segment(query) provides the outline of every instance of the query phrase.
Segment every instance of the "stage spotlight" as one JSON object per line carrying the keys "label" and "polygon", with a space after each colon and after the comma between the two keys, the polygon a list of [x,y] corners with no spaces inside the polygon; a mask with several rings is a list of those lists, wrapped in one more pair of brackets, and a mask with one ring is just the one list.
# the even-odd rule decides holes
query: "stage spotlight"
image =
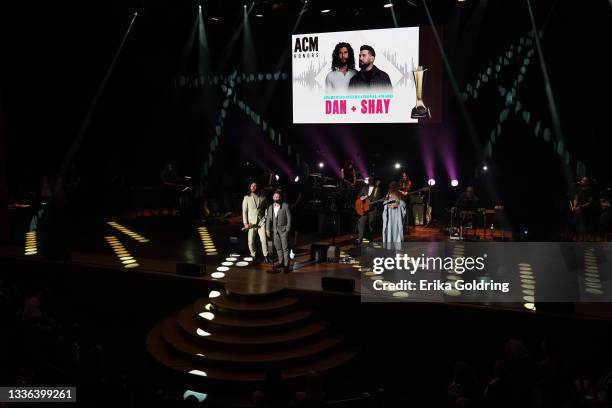
{"label": "stage spotlight", "polygon": [[453,187],[457,187],[459,183],[458,180],[454,179],[452,180],[451,181],[451,186]]}
{"label": "stage spotlight", "polygon": [[278,181],[280,178],[281,177],[277,174],[275,174],[275,179]]}
{"label": "stage spotlight", "polygon": [[202,7],[200,4],[198,7],[199,11],[201,11]]}
{"label": "stage spotlight", "polygon": [[299,176],[297,176],[294,178],[294,182],[297,183],[299,180],[300,179]]}
{"label": "stage spotlight", "polygon": [[382,7],[386,8],[390,8],[393,7],[393,4],[390,2],[386,4]]}
{"label": "stage spotlight", "polygon": [[220,21],[220,19],[215,17],[211,17],[210,19],[214,21]]}
{"label": "stage spotlight", "polygon": [[488,170],[488,166],[486,164],[482,166],[482,169],[483,171],[487,171]]}
{"label": "stage spotlight", "polygon": [[262,18],[264,17],[263,14],[256,14],[255,17]]}
{"label": "stage spotlight", "polygon": [[328,13],[332,10],[328,9],[325,9],[321,10],[321,13],[326,14],[324,13]]}
{"label": "stage spotlight", "polygon": [[323,162],[319,162],[318,166],[320,167],[318,168],[323,168],[324,167],[324,163]]}
{"label": "stage spotlight", "polygon": [[369,177],[366,177],[364,180],[365,184],[369,184]]}
{"label": "stage spotlight", "polygon": [[401,168],[401,164],[399,163],[395,163],[395,169],[399,169]]}
{"label": "stage spotlight", "polygon": [[435,179],[431,178],[433,179],[429,179],[428,181],[428,185],[430,186],[434,186],[436,183]]}

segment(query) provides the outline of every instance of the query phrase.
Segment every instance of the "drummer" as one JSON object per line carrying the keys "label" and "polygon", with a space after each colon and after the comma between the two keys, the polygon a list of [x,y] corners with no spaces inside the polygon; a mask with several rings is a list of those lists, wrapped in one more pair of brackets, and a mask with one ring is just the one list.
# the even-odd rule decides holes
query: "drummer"
{"label": "drummer", "polygon": [[350,159],[346,161],[344,166],[340,170],[340,181],[342,186],[347,186],[351,188],[355,188],[356,184],[356,171],[352,160]]}

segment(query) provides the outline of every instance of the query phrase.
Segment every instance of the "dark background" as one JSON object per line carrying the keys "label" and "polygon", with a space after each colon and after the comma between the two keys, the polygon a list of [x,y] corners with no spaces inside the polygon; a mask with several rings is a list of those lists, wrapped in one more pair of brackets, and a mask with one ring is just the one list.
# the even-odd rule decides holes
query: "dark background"
{"label": "dark background", "polygon": [[[157,185],[162,164],[174,159],[181,173],[199,176],[209,148],[217,114],[218,88],[187,90],[174,87],[176,76],[194,72],[194,56],[184,53],[197,12],[197,2],[158,0],[154,1],[62,2],[2,2],[2,38],[1,127],[6,153],[5,168],[10,192],[39,189],[41,176],[59,169],[135,11],[140,12],[85,134],[73,164],[93,194],[104,195],[105,182],[114,173],[122,173],[130,185]],[[518,68],[504,67],[499,79],[482,85],[477,99],[469,98],[465,105],[476,131],[471,136],[448,75],[444,73],[442,97],[443,110],[442,123],[424,125],[291,125],[291,85],[289,80],[238,85],[238,95],[284,136],[282,148],[274,145],[236,105],[230,104],[211,175],[232,174],[234,189],[241,189],[246,178],[273,164],[252,162],[251,149],[272,149],[298,173],[295,161],[287,156],[287,143],[312,165],[321,158],[312,140],[323,139],[340,162],[348,157],[343,147],[347,138],[358,145],[366,163],[387,180],[398,176],[391,167],[396,160],[402,163],[418,188],[428,179],[423,164],[423,149],[434,151],[438,209],[453,201],[459,191],[448,189],[449,178],[442,164],[444,155],[453,155],[461,185],[474,184],[489,204],[504,203],[516,224],[529,225],[545,240],[560,222],[570,191],[562,166],[550,143],[537,138],[521,118],[510,114],[488,160],[490,171],[484,177],[476,176],[490,131],[494,129],[504,104],[497,87],[510,85]],[[565,144],[572,157],[570,168],[575,174],[577,159],[585,163],[588,175],[596,178],[602,188],[610,183],[608,104],[610,62],[607,57],[611,7],[607,0],[585,2],[533,1],[536,24],[542,31],[542,48],[560,118]],[[435,25],[442,27],[445,51],[461,92],[514,43],[531,31],[527,1],[428,1]],[[210,0],[203,6],[213,74],[249,71],[291,73],[289,54],[279,70],[281,55],[290,53],[290,32],[303,5],[300,1],[257,2],[249,19],[255,48],[245,53],[256,56],[256,62],[243,63],[242,35],[232,50],[227,47],[242,19],[242,2]],[[310,1],[297,31],[302,33],[393,27],[393,20],[383,1]],[[545,127],[552,128],[542,71],[535,53],[517,95],[523,104]],[[394,8],[399,26],[430,25],[423,2],[396,1]],[[270,103],[259,95],[270,92]],[[320,14],[321,8],[332,8],[329,14]]]}

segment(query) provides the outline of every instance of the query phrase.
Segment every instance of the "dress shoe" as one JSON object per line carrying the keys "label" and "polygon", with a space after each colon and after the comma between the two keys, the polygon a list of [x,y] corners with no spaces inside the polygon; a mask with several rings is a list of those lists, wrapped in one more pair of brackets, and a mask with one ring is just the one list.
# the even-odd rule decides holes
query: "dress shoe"
{"label": "dress shoe", "polygon": [[290,273],[291,271],[289,266],[284,266],[283,271],[286,275],[286,273]]}
{"label": "dress shoe", "polygon": [[272,258],[268,255],[266,255],[265,258],[264,257],[266,263],[268,264],[272,264]]}

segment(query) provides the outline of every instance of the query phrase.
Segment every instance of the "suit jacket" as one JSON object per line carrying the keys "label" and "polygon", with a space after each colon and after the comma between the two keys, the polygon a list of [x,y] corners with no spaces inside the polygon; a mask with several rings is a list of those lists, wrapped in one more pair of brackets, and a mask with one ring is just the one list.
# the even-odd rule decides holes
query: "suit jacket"
{"label": "suit jacket", "polygon": [[251,194],[244,196],[242,206],[243,224],[252,224],[257,225],[265,221],[266,198],[262,195],[256,195]]}
{"label": "suit jacket", "polygon": [[273,233],[278,232],[282,234],[284,233],[288,233],[291,228],[292,219],[291,218],[291,211],[289,205],[283,201],[276,217],[274,215],[274,203],[268,207],[266,218],[266,230]]}

